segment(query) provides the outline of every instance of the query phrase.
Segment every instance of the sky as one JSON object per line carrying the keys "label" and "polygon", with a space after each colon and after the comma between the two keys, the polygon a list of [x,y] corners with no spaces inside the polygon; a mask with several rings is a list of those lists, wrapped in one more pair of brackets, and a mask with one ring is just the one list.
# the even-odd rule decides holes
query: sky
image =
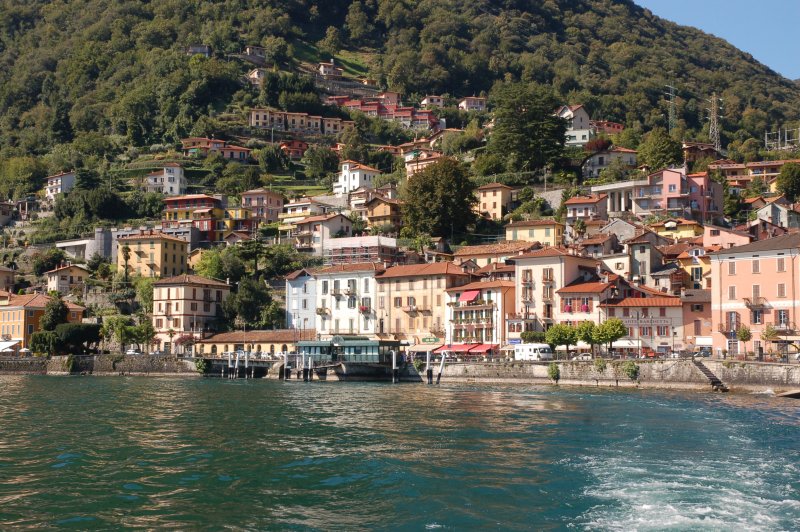
{"label": "sky", "polygon": [[741,50],[751,54],[754,58],[789,79],[800,79],[800,59],[797,54],[798,48],[797,24],[800,19],[800,0],[633,0],[639,5],[648,9],[656,15],[682,25],[692,26],[726,40]]}

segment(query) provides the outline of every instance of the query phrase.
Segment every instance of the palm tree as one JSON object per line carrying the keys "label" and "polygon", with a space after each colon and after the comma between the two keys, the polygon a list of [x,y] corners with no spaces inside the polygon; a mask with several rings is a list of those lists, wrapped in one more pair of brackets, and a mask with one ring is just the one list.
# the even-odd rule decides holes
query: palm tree
{"label": "palm tree", "polygon": [[128,283],[128,265],[130,257],[130,248],[126,243],[122,248],[122,253],[124,261],[124,281],[127,286]]}

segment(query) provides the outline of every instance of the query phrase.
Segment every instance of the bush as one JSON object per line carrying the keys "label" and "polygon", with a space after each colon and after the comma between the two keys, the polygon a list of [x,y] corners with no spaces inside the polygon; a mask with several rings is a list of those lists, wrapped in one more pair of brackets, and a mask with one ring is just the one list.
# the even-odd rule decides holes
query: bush
{"label": "bush", "polygon": [[413,364],[417,372],[420,373],[423,371],[426,362],[421,359],[415,359],[414,361],[413,359]]}
{"label": "bush", "polygon": [[639,366],[635,362],[631,361],[626,361],[622,366],[622,371],[626,376],[632,380],[637,380],[639,375]]}
{"label": "bush", "polygon": [[607,364],[605,360],[601,358],[596,358],[594,361],[594,365],[595,369],[598,373],[602,373],[606,370]]}
{"label": "bush", "polygon": [[208,362],[204,359],[202,358],[198,358],[195,362],[196,369],[198,373],[205,374],[209,370],[209,366]]}
{"label": "bush", "polygon": [[555,362],[551,362],[548,366],[548,377],[557,383],[560,378],[560,370],[559,365]]}

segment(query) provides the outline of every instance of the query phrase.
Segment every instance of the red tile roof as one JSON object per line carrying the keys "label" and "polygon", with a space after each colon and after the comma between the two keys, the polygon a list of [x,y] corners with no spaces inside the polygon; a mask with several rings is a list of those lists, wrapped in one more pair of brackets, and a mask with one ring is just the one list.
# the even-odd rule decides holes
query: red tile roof
{"label": "red tile roof", "polygon": [[571,198],[564,202],[565,205],[582,204],[592,204],[597,203],[607,198],[607,194],[601,194],[597,195],[594,194],[586,196],[576,196]]}
{"label": "red tile roof", "polygon": [[317,270],[315,270],[315,274],[327,274],[353,272],[368,271],[383,272],[385,268],[384,268],[383,264],[379,263],[368,262],[366,263],[360,263],[340,264],[328,266]]}
{"label": "red tile roof", "polygon": [[215,279],[207,278],[197,275],[184,274],[176,276],[162,279],[153,284],[158,286],[175,285],[196,284],[230,288],[230,286],[224,282]]}
{"label": "red tile roof", "polygon": [[457,265],[451,262],[437,262],[426,264],[404,265],[391,267],[387,269],[382,273],[375,277],[381,279],[404,277],[439,276],[449,275],[466,276],[470,275]]}
{"label": "red tile roof", "polygon": [[455,252],[453,256],[460,257],[465,257],[479,255],[500,255],[515,254],[523,251],[527,251],[537,247],[539,243],[522,241],[505,241],[492,244],[465,246]]}
{"label": "red tile roof", "polygon": [[662,296],[658,297],[634,298],[631,297],[623,299],[615,303],[609,303],[608,306],[615,307],[677,307],[683,305],[679,296]]}
{"label": "red tile roof", "polygon": [[478,281],[470,283],[466,285],[451,288],[446,290],[448,292],[462,292],[468,290],[499,289],[497,288],[515,288],[515,281],[499,280],[494,281]]}
{"label": "red tile roof", "polygon": [[601,293],[613,286],[614,284],[597,281],[591,282],[574,282],[556,291],[556,293],[562,294],[567,293]]}

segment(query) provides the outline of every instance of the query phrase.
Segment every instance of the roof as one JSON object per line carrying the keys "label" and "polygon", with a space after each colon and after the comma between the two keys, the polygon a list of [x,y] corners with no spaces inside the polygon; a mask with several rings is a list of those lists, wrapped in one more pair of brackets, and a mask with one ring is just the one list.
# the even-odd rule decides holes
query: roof
{"label": "roof", "polygon": [[513,190],[513,187],[500,183],[496,182],[492,183],[485,184],[477,188],[477,190],[482,190],[493,189],[504,188],[509,190]]}
{"label": "roof", "polygon": [[669,218],[669,219],[662,221],[650,224],[651,227],[660,227],[664,226],[668,223],[675,223],[678,225],[700,225],[698,221],[693,220],[689,220],[681,218]]}
{"label": "roof", "polygon": [[489,255],[512,254],[530,250],[535,248],[539,245],[535,242],[517,241],[504,241],[496,243],[480,245],[464,246],[455,252],[454,256],[459,257],[479,255]]}
{"label": "roof", "polygon": [[476,273],[480,274],[501,273],[515,273],[515,266],[512,264],[508,264],[497,262],[493,262],[476,270]]}
{"label": "roof", "polygon": [[85,266],[76,264],[66,264],[49,271],[45,272],[46,274],[60,272],[58,271],[67,270],[73,268],[78,268],[90,273],[91,273],[91,270]]}
{"label": "roof", "polygon": [[671,275],[679,271],[683,271],[680,265],[673,262],[672,262],[659,266],[650,270],[650,276],[656,276],[658,277]]}
{"label": "roof", "polygon": [[624,153],[628,153],[637,154],[637,150],[621,147],[615,146],[608,150],[610,152]]}
{"label": "roof", "polygon": [[294,280],[304,275],[308,276],[311,274],[304,268],[300,268],[302,269],[297,270],[286,275],[285,278],[287,280]]}
{"label": "roof", "polygon": [[614,233],[607,234],[603,233],[600,233],[596,235],[589,238],[584,239],[580,244],[582,246],[596,245],[603,244],[607,241],[610,240],[616,236]]}
{"label": "roof", "polygon": [[687,289],[681,292],[681,298],[682,302],[695,303],[711,303],[711,289]]}
{"label": "roof", "polygon": [[486,289],[509,288],[515,288],[515,281],[499,280],[492,281],[478,281],[445,290],[448,292],[462,292],[468,290],[481,290]]}
{"label": "roof", "polygon": [[536,250],[531,250],[533,251],[517,256],[520,258],[531,258],[548,257],[565,256],[572,255],[566,248],[558,247],[546,247]]}
{"label": "roof", "polygon": [[[156,239],[169,240],[179,242],[186,244],[186,240],[163,233],[164,232],[150,230],[149,232],[143,233],[136,233],[118,237],[117,241],[128,240],[141,240]],[[195,212],[199,212],[202,210],[209,210],[207,209],[202,209]]]}
{"label": "roof", "polygon": [[780,250],[800,247],[800,233],[788,233],[788,234],[749,243],[744,245],[732,247],[711,253],[708,255],[722,255],[736,253],[749,253],[765,251]]}
{"label": "roof", "polygon": [[551,227],[557,225],[564,227],[564,224],[557,221],[553,219],[538,219],[536,220],[525,220],[516,222],[512,222],[506,226],[507,228],[526,227],[531,227],[544,226]]}
{"label": "roof", "polygon": [[219,199],[209,195],[205,194],[193,194],[189,195],[177,196],[169,197],[165,197],[163,201],[177,201],[195,199],[209,199],[219,201]]}
{"label": "roof", "polygon": [[607,198],[607,194],[592,194],[587,196],[575,196],[571,198],[564,202],[565,205],[595,203],[597,203]]}
{"label": "roof", "polygon": [[155,282],[154,285],[158,286],[173,285],[198,284],[230,288],[230,285],[224,282],[214,279],[204,277],[197,275],[183,274],[176,276],[162,279]]}
{"label": "roof", "polygon": [[348,163],[354,165],[349,170],[364,170],[368,171],[381,173],[380,170],[361,163],[353,160],[345,160],[340,163],[340,166]]}
{"label": "roof", "polygon": [[219,333],[202,340],[200,343],[206,344],[215,343],[229,343],[233,344],[240,343],[290,343],[303,340],[316,340],[316,331],[313,329],[283,329],[281,330],[257,330],[235,331]]}
{"label": "roof", "polygon": [[[4,295],[10,299],[8,307],[21,307],[39,309],[39,308],[43,309],[53,298],[52,296],[38,293],[21,295],[16,295],[5,292]],[[69,301],[64,301],[69,311],[74,312],[83,312],[85,308]]]}
{"label": "roof", "polygon": [[328,266],[315,271],[315,275],[352,272],[370,271],[381,272],[386,268],[380,263],[368,262],[366,263],[360,263],[340,264]]}
{"label": "roof", "polygon": [[579,282],[574,282],[556,291],[556,293],[562,294],[569,293],[601,293],[609,288],[613,286],[613,284],[599,281],[589,281],[591,282],[577,281]]}
{"label": "roof", "polygon": [[689,243],[685,242],[680,242],[678,243],[662,246],[657,246],[657,248],[662,254],[670,256],[673,255],[677,256],[693,246]]}
{"label": "roof", "polygon": [[608,306],[617,307],[673,307],[682,306],[681,298],[676,296],[661,296],[657,297],[637,298],[631,297],[625,298],[615,303],[609,303]]}
{"label": "roof", "polygon": [[296,225],[300,225],[308,223],[327,221],[339,216],[345,217],[344,215],[337,213],[330,213],[332,214],[327,214],[311,216],[297,222],[296,221]]}
{"label": "roof", "polygon": [[405,265],[390,267],[376,277],[380,279],[384,279],[402,277],[432,276],[451,275],[466,276],[470,275],[457,265],[451,262],[436,262],[428,264]]}

